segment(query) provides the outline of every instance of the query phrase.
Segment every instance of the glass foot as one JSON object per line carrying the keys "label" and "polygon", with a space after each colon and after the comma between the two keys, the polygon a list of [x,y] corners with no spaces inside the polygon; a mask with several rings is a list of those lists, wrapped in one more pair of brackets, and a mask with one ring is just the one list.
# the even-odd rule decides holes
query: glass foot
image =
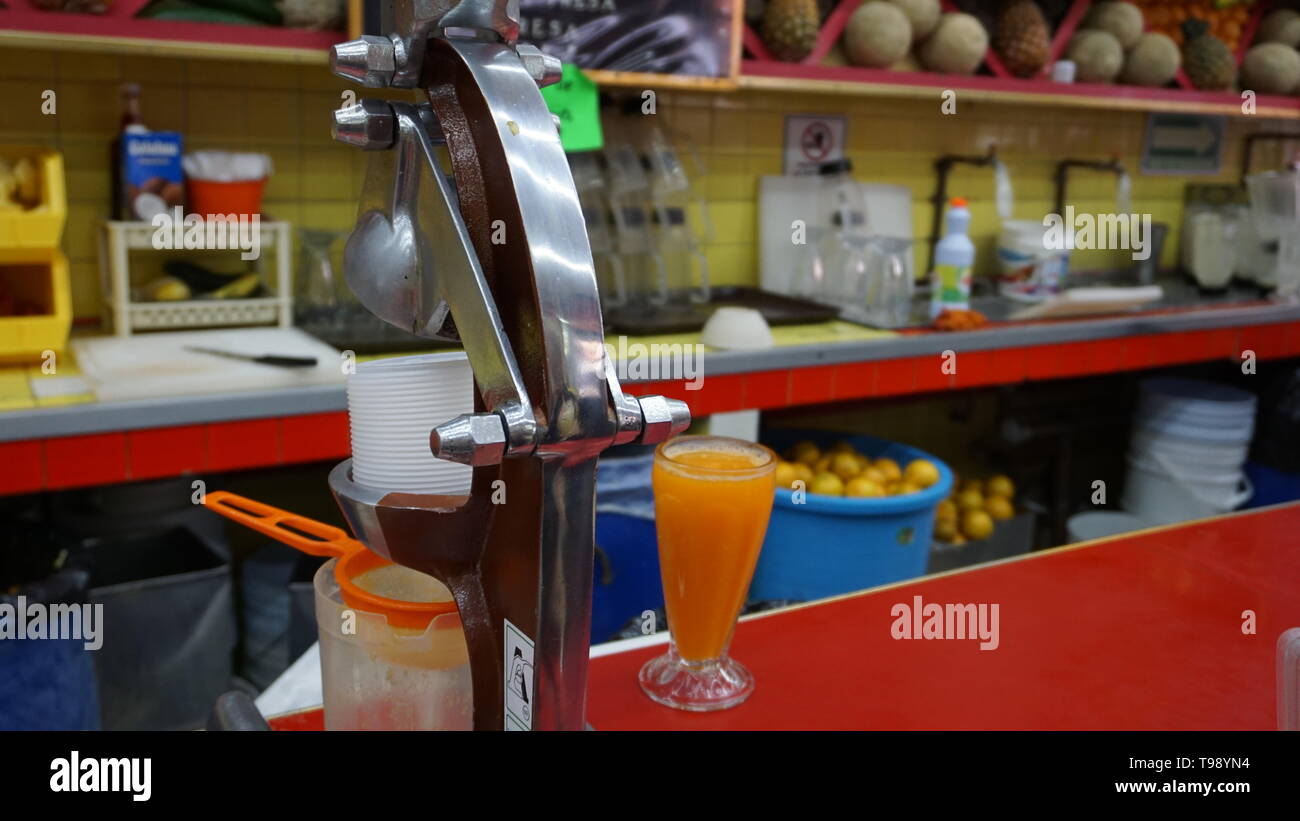
{"label": "glass foot", "polygon": [[669,707],[692,711],[710,711],[726,709],[738,705],[751,695],[754,688],[754,677],[743,665],[725,655],[718,659],[699,663],[686,663],[673,648],[669,652],[646,663],[639,673],[638,680],[644,692],[654,701]]}

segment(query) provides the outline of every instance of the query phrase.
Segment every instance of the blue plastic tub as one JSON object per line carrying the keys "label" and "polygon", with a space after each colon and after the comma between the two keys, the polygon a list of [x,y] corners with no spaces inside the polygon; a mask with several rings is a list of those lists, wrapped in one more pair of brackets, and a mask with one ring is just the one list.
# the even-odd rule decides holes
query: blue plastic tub
{"label": "blue plastic tub", "polygon": [[1253,497],[1243,506],[1249,509],[1300,500],[1300,474],[1287,474],[1249,460],[1244,466],[1244,470],[1254,489]]}
{"label": "blue plastic tub", "polygon": [[749,593],[750,601],[818,599],[924,575],[929,557],[936,506],[952,491],[953,475],[947,464],[916,448],[868,436],[846,436],[834,433],[780,430],[771,432],[763,441],[779,452],[802,440],[811,440],[823,448],[843,439],[871,458],[889,457],[904,467],[912,460],[926,458],[938,466],[940,481],[921,492],[904,496],[859,499],[806,495],[803,504],[794,504],[791,490],[778,488],[767,534]]}

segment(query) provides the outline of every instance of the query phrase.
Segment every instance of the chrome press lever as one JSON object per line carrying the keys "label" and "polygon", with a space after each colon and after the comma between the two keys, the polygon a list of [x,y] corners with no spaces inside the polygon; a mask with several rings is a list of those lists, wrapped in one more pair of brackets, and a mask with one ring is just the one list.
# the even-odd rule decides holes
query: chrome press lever
{"label": "chrome press lever", "polygon": [[[383,320],[419,336],[463,342],[486,406],[501,420],[479,419],[480,440],[494,442],[510,454],[528,453],[536,443],[536,422],[517,363],[503,331],[501,319],[456,204],[455,195],[438,162],[434,146],[443,141],[430,107],[370,99],[335,113],[334,134],[337,140],[380,153],[372,156],[362,194],[359,218],[344,251],[344,278],[363,306]],[[504,455],[485,447],[456,460],[474,464]]]}
{"label": "chrome press lever", "polygon": [[[331,474],[331,486],[358,538],[377,553],[445,580],[456,597],[469,644],[476,728],[498,728],[520,720],[502,704],[507,690],[501,673],[511,634],[535,645],[533,729],[583,727],[594,537],[595,458],[607,447],[628,442],[655,444],[686,428],[691,417],[684,402],[663,398],[625,395],[607,358],[592,255],[577,194],[554,121],[538,89],[560,78],[560,61],[517,41],[518,0],[389,0],[383,8],[387,37],[369,36],[334,47],[331,64],[336,73],[367,86],[418,89],[428,104],[368,99],[335,113],[334,137],[372,152],[356,228],[345,251],[345,278],[365,307],[386,321],[422,336],[462,342],[474,373],[479,411],[439,425],[429,435],[433,455],[476,467],[469,497],[388,493],[354,484],[345,462]],[[508,500],[500,510],[492,500],[499,485],[508,489]],[[444,146],[456,185],[447,180],[440,159]]]}

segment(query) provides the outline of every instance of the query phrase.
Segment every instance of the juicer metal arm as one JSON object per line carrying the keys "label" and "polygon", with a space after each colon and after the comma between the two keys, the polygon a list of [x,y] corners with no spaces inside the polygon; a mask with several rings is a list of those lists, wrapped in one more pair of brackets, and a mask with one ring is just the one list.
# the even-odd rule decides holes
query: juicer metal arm
{"label": "juicer metal arm", "polygon": [[432,132],[441,136],[433,113],[410,104],[371,99],[335,113],[335,138],[371,151],[357,226],[347,241],[344,257],[345,280],[363,305],[375,315],[416,335],[463,342],[486,408],[502,419],[500,441],[512,455],[530,452],[537,438],[537,425],[519,367],[504,332],[500,316],[457,206],[455,195],[439,164]]}

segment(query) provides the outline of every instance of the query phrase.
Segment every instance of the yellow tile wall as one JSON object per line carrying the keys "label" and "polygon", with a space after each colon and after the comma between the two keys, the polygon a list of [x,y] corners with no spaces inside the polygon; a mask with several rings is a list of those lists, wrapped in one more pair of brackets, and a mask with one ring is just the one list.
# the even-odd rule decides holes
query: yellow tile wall
{"label": "yellow tile wall", "polygon": [[[346,83],[332,76],[324,65],[302,66],[23,50],[0,53],[0,99],[4,104],[0,143],[50,145],[63,151],[70,207],[62,244],[71,264],[74,310],[77,319],[94,319],[100,314],[95,225],[111,213],[109,147],[121,119],[120,89],[122,82],[140,82],[143,118],[152,129],[181,131],[187,151],[219,148],[264,152],[272,157],[274,172],[265,190],[264,209],[269,216],[303,226],[342,230],[352,227],[365,155],[329,139],[329,113],[340,106]],[[41,94],[48,89],[56,91],[56,114],[41,114]]]}
{"label": "yellow tile wall", "polygon": [[[1253,131],[1294,130],[1300,142],[1300,127],[1278,121],[1230,119],[1221,173],[1215,176],[1145,176],[1138,173],[1146,115],[1140,112],[1070,108],[1052,108],[959,100],[957,114],[941,115],[938,101],[843,96],[743,92],[726,96],[680,93],[660,96],[659,112],[669,127],[700,147],[711,174],[703,182],[717,230],[717,240],[708,250],[719,282],[748,283],[757,281],[756,236],[756,189],[759,175],[781,173],[783,126],[785,114],[848,115],[848,153],[858,180],[904,185],[912,191],[914,236],[919,240],[929,236],[935,183],[934,161],[942,154],[978,155],[994,143],[1010,171],[1015,195],[1015,218],[1040,219],[1053,208],[1055,164],[1064,157],[1105,160],[1116,154],[1131,174],[1133,210],[1171,225],[1161,264],[1176,265],[1184,188],[1189,183],[1228,183],[1237,181],[1242,136]],[[995,272],[994,252],[998,227],[992,170],[958,165],[950,176],[948,194],[970,199],[973,219],[971,233],[979,252],[977,274]],[[1077,169],[1071,172],[1067,201],[1083,214],[1114,211],[1115,176]],[[1083,270],[1132,265],[1128,252],[1077,251],[1071,264]],[[1296,149],[1297,144],[1261,143],[1256,149],[1255,169],[1280,165],[1285,151]],[[917,248],[918,272],[927,259],[925,249]]]}
{"label": "yellow tile wall", "polygon": [[[128,80],[141,83],[144,121],[153,128],[182,131],[188,149],[223,148],[266,152],[276,169],[265,194],[266,213],[308,228],[350,229],[364,168],[364,154],[329,140],[328,117],[350,87],[323,67],[20,50],[0,53],[1,143],[54,145],[64,153],[68,183],[69,215],[63,246],[71,261],[75,314],[82,319],[100,315],[94,230],[97,221],[109,215],[109,144],[119,124],[119,86]],[[1163,263],[1174,261],[1185,177],[1144,177],[1137,173],[1145,115],[1133,112],[1035,107],[959,101],[957,115],[940,115],[938,101],[742,92],[727,94],[660,92],[657,116],[670,134],[699,151],[709,172],[700,182],[716,230],[706,250],[716,283],[749,284],[757,282],[756,197],[758,176],[781,173],[783,118],[788,112],[849,115],[848,146],[858,179],[907,185],[914,195],[913,220],[917,237],[928,234],[934,159],[941,153],[979,154],[993,141],[1010,168],[1017,197],[1016,217],[1039,218],[1051,207],[1053,163],[1064,155],[1104,159],[1117,152],[1133,174],[1133,204],[1173,227]],[[958,167],[949,192],[972,200],[973,234],[988,267],[997,230],[991,172]],[[1070,201],[1081,211],[1104,212],[1112,208],[1113,179],[1080,171],[1072,177]],[[1252,129],[1277,129],[1277,122],[1233,120],[1222,175],[1195,181],[1234,180],[1240,136]],[[1115,260],[1100,252],[1083,252],[1075,258],[1080,266],[1099,267]],[[50,117],[40,112],[41,94],[48,88],[57,93],[57,113]],[[1279,161],[1281,149],[1264,147],[1260,164]]]}

